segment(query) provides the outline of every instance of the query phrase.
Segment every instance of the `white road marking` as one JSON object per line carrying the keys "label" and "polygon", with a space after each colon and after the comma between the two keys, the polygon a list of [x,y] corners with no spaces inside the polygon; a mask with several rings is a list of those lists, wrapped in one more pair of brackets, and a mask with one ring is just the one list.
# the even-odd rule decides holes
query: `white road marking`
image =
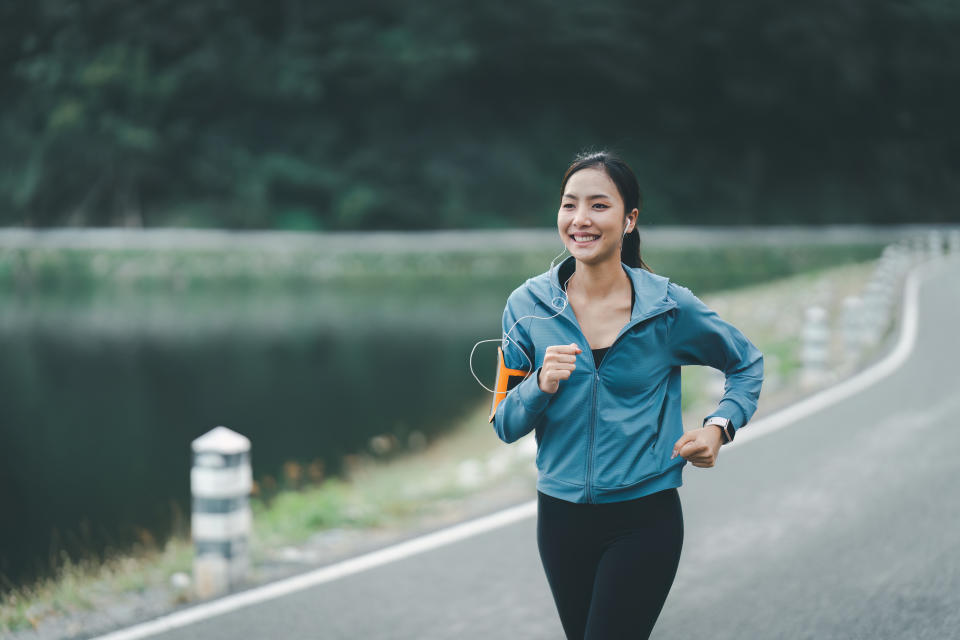
{"label": "white road marking", "polygon": [[922,281],[938,272],[937,268],[945,264],[925,262],[911,269],[905,282],[900,334],[895,348],[879,362],[836,385],[818,392],[768,416],[748,423],[743,431],[737,433],[734,441],[723,448],[728,450],[777,431],[860,392],[893,373],[904,364],[912,352],[916,341],[918,321],[919,289]]}
{"label": "white road marking", "polygon": [[273,599],[405,558],[517,522],[536,515],[537,505],[535,500],[486,516],[453,526],[401,543],[296,576],[228,596],[99,637],[93,640],[132,640],[146,637],[192,624],[199,621]]}
{"label": "white road marking", "polygon": [[[535,516],[537,512],[537,501],[533,500],[487,516],[453,526],[398,544],[299,575],[208,602],[143,623],[97,637],[91,640],[135,640],[182,627],[245,607],[263,602],[415,555]],[[918,320],[918,295],[921,281],[935,272],[929,262],[912,268],[906,280],[901,330],[897,345],[892,352],[879,362],[855,376],[762,419],[750,423],[725,449],[735,447],[776,431],[859,392],[891,374],[906,361],[915,346]]]}

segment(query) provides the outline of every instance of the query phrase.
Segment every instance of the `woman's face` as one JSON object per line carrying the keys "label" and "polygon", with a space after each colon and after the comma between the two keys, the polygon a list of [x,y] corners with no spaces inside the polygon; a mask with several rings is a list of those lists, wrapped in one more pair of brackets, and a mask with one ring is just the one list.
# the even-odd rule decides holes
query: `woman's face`
{"label": "woman's face", "polygon": [[624,231],[633,229],[638,211],[634,208],[629,217],[625,218],[623,201],[614,182],[603,169],[593,167],[578,170],[567,181],[558,213],[558,230],[567,249],[576,259],[587,264],[596,264],[615,258],[619,263],[621,242]]}

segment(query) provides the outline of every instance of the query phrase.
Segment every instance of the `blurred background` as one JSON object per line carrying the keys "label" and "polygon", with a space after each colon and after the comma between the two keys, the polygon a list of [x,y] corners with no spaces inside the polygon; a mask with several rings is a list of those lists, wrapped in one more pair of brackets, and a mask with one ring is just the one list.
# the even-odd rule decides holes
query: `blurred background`
{"label": "blurred background", "polygon": [[34,227],[108,225],[296,229],[414,229],[543,226],[565,162],[583,145],[620,148],[642,179],[650,223],[732,223],[945,221],[960,190],[957,130],[960,8],[939,0],[788,3],[602,0],[590,3],[524,2],[349,2],[140,2],[44,0],[4,3],[0,17],[1,223]]}
{"label": "blurred background", "polygon": [[[602,147],[620,152],[638,174],[645,203],[640,220],[646,262],[700,295],[876,259],[906,225],[956,223],[960,180],[960,38],[960,8],[943,1],[747,2],[598,0],[590,3],[524,2],[323,2],[42,0],[0,4],[0,386],[0,591],[21,588],[83,558],[151,548],[189,533],[189,441],[219,424],[251,438],[256,497],[265,511],[278,495],[347,478],[352,462],[419,452],[462,423],[494,440],[483,414],[490,399],[469,375],[467,356],[476,339],[498,337],[505,296],[528,277],[545,271],[561,247],[554,226],[561,175],[578,150]],[[375,524],[386,507],[362,509],[337,496],[300,519],[297,536],[329,526]],[[788,381],[798,365],[799,331],[761,345]],[[490,350],[477,353],[475,369],[493,371]]]}

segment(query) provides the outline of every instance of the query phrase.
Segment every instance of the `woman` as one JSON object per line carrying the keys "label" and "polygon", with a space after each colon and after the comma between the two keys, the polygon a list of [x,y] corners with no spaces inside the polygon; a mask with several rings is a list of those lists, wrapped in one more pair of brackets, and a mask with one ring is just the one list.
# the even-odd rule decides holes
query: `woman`
{"label": "woman", "polygon": [[[608,152],[581,155],[566,171],[561,186],[558,231],[571,256],[544,274],[530,279],[510,294],[504,313],[501,370],[522,370],[526,377],[507,393],[496,398],[491,418],[500,439],[511,443],[534,429],[537,443],[538,491],[537,539],[542,562],[567,638],[648,638],[675,577],[683,540],[683,518],[677,489],[682,483],[681,471],[687,461],[699,467],[713,467],[722,444],[730,441],[754,414],[763,378],[763,355],[739,330],[721,319],[687,289],[651,272],[641,258],[637,221],[641,202],[636,177],[624,162]],[[683,432],[680,397],[680,366],[696,364],[718,368],[726,374],[726,390],[715,411],[697,428]]]}

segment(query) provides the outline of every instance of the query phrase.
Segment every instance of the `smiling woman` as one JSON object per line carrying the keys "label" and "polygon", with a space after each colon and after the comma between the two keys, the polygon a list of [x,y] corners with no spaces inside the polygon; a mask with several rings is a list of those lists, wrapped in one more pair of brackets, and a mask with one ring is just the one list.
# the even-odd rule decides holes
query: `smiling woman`
{"label": "smiling woman", "polygon": [[[639,211],[639,191],[635,179],[631,181],[618,174],[625,187],[620,188],[603,166],[585,164],[592,156],[575,163],[567,172],[561,188],[561,204],[558,214],[558,229],[565,245],[580,266],[575,281],[572,274],[565,281],[565,291],[591,349],[607,348],[630,317],[633,297],[631,283],[619,264],[627,256],[632,267],[642,262],[635,246],[624,256],[626,235],[632,233],[640,245],[636,224]],[[621,191],[629,193],[630,201],[620,195]],[[627,214],[627,201],[632,205]]]}
{"label": "smiling woman", "polygon": [[574,231],[594,235],[602,233],[601,225],[608,222],[618,227],[608,243],[607,252],[614,246],[619,248],[622,262],[628,266],[653,271],[643,260],[640,251],[640,238],[636,223],[639,211],[642,206],[640,189],[634,174],[627,164],[610,153],[603,152],[581,156],[567,169],[561,184],[561,204],[558,216],[558,228],[566,246],[571,252],[579,246],[592,246],[590,242],[580,243],[574,236]]}
{"label": "smiling woman", "polygon": [[[678,491],[686,461],[700,467],[713,467],[722,443],[729,442],[755,412],[763,376],[763,355],[739,330],[721,319],[689,290],[653,273],[641,258],[637,219],[641,205],[639,186],[629,165],[607,151],[580,156],[566,171],[561,186],[557,230],[571,256],[547,272],[530,279],[511,293],[503,317],[503,365],[527,375],[496,404],[492,420],[499,438],[511,443],[534,429],[537,443],[538,549],[567,638],[647,637],[655,624],[676,575],[683,539],[683,519]],[[708,365],[726,373],[725,394],[701,427],[683,431],[679,376],[683,365]],[[567,304],[557,304],[556,290],[565,291]],[[552,307],[561,309],[549,317],[543,314]],[[516,326],[516,340],[505,339]],[[548,321],[521,323],[528,318]]]}

